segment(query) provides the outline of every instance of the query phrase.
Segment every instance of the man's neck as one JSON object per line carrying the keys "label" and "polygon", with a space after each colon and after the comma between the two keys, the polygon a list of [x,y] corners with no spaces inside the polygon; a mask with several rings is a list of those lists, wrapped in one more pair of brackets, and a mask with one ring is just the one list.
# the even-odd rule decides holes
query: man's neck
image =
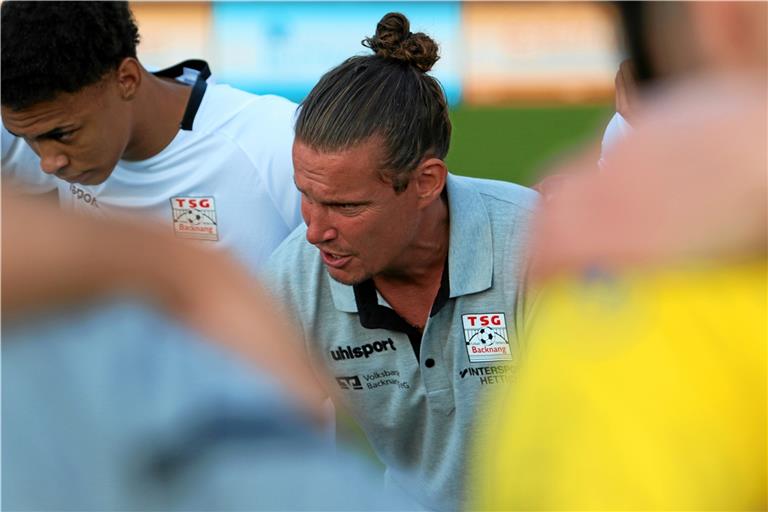
{"label": "man's neck", "polygon": [[143,76],[135,110],[133,128],[130,141],[123,155],[122,159],[132,161],[145,160],[161,152],[176,136],[190,96],[192,88],[172,80],[160,78],[142,69]]}
{"label": "man's neck", "polygon": [[449,246],[449,220],[446,200],[440,199],[430,206],[414,243],[400,259],[397,269],[376,275],[373,279],[377,289],[398,314],[412,325],[423,329],[439,289]]}

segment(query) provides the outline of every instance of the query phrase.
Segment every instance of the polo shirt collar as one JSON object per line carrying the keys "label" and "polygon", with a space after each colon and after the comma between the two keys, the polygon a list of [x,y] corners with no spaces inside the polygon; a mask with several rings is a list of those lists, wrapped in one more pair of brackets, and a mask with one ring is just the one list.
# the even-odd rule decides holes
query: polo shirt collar
{"label": "polo shirt collar", "polygon": [[449,262],[450,294],[451,298],[483,291],[489,289],[492,285],[494,254],[490,219],[481,195],[466,178],[457,177],[449,174],[447,182],[448,201],[450,220]]}
{"label": "polo shirt collar", "polygon": [[[492,286],[493,266],[493,244],[491,234],[490,219],[481,196],[465,179],[448,174],[446,185],[449,215],[449,252],[448,256],[450,297],[453,298],[486,290]],[[337,310],[352,313],[358,313],[353,287],[337,282],[326,272],[326,277],[329,281],[332,298]],[[378,304],[387,304],[377,292]]]}

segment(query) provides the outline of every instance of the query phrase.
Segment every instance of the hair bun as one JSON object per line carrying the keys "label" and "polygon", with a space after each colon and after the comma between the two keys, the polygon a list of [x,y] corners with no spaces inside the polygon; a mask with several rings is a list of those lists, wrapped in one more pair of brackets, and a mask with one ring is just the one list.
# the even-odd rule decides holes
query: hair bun
{"label": "hair bun", "polygon": [[439,58],[437,43],[424,33],[411,33],[409,21],[406,16],[400,13],[393,12],[385,15],[377,25],[375,36],[363,40],[361,44],[373,50],[376,55],[386,58],[402,61],[414,66],[423,72],[428,72]]}

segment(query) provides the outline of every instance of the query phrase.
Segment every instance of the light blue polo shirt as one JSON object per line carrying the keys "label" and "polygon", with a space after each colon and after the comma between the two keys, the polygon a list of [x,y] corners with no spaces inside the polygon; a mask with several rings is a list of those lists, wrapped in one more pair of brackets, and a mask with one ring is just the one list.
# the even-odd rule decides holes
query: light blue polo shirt
{"label": "light blue polo shirt", "polygon": [[378,456],[387,468],[387,478],[430,509],[455,510],[462,506],[467,454],[474,421],[484,419],[479,406],[498,384],[512,381],[520,355],[519,332],[522,326],[524,249],[530,217],[538,195],[532,190],[510,183],[448,175],[447,188],[450,229],[448,263],[443,282],[422,335],[397,315],[375,289],[372,280],[352,287],[334,281],[325,270],[318,250],[306,241],[304,225],[293,232],[273,254],[267,272],[270,288],[286,305],[305,336],[307,349],[336,381],[345,406],[361,426]]}

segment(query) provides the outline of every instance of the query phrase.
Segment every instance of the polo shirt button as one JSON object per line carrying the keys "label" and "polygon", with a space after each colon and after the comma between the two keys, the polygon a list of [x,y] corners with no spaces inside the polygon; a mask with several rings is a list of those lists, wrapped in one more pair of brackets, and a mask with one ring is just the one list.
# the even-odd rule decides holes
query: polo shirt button
{"label": "polo shirt button", "polygon": [[435,362],[432,358],[428,358],[425,362],[425,366],[428,368],[432,368],[435,364]]}

